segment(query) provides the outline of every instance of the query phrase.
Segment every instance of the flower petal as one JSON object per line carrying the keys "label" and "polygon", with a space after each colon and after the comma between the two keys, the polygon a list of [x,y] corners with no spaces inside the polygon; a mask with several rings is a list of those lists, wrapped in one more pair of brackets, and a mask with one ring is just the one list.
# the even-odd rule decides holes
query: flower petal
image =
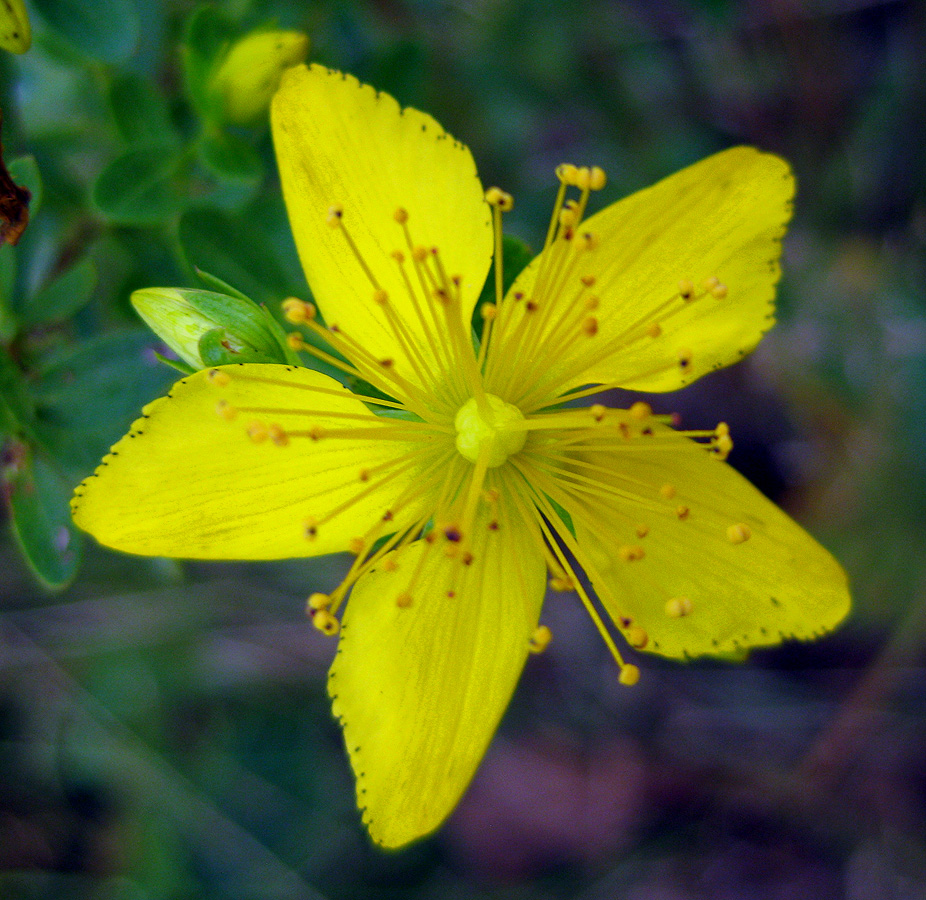
{"label": "flower petal", "polygon": [[[417,541],[392,555],[398,567],[390,573],[382,567],[360,579],[347,604],[338,653],[328,679],[334,714],[341,719],[351,762],[357,778],[358,802],[374,842],[395,848],[435,830],[453,809],[472,777],[508,703],[528,653],[528,643],[536,627],[544,590],[545,565],[535,529],[500,503],[498,530],[488,530],[486,516],[477,519],[472,566],[447,558],[439,544]],[[411,606],[401,609],[395,600],[407,590],[412,596]]]}
{"label": "flower petal", "polygon": [[[597,249],[582,251],[573,274],[578,287],[580,276],[593,276],[595,285],[589,291],[601,300],[596,312],[597,330],[593,337],[573,336],[554,364],[544,357],[539,381],[554,395],[581,384],[612,383],[643,392],[676,390],[712,370],[729,365],[750,352],[774,323],[774,292],[780,273],[781,240],[790,216],[795,181],[785,161],[750,147],[736,147],[708,158],[602,210],[582,223],[578,232],[596,235]],[[531,295],[541,258],[511,288]],[[571,301],[577,291],[568,284],[552,302]],[[692,286],[695,299],[686,301],[681,295],[686,281]],[[715,297],[705,287],[709,279],[717,279],[719,288]],[[561,343],[546,328],[546,339]],[[691,357],[681,365],[679,354]]]}
{"label": "flower petal", "polygon": [[[373,302],[374,287],[340,230],[326,224],[327,213],[334,204],[343,208],[343,225],[374,277],[418,343],[426,361],[434,357],[392,252],[398,250],[409,255],[403,229],[394,216],[399,207],[408,212],[408,228],[415,245],[438,249],[447,276],[461,276],[461,317],[468,335],[471,315],[489,268],[493,244],[490,214],[470,151],[446,133],[432,117],[413,109],[402,109],[394,99],[347,75],[315,65],[294,67],[286,73],[272,106],[273,135],[284,193],[298,251],[314,297],[326,318],[366,348],[374,357],[394,359],[401,375],[419,384],[428,377],[419,364],[410,372],[411,362],[382,309]],[[416,291],[420,282],[411,270]]]}
{"label": "flower petal", "polygon": [[[648,633],[647,650],[675,658],[736,653],[750,647],[774,645],[786,639],[812,639],[834,628],[848,613],[850,601],[845,573],[833,557],[737,472],[688,439],[675,435],[678,446],[618,454],[599,452],[587,454],[583,461],[604,470],[576,469],[597,472],[602,485],[593,492],[566,491],[556,500],[571,514],[580,550],[580,560],[610,615],[628,633],[627,619]],[[652,441],[673,441],[672,431],[658,427]]]}
{"label": "flower petal", "polygon": [[[131,553],[205,559],[268,559],[309,556],[346,549],[351,539],[364,534],[420,473],[419,462],[402,460],[414,453],[426,458],[431,446],[423,441],[378,438],[402,424],[371,415],[364,405],[333,379],[309,369],[271,365],[236,365],[200,372],[176,383],[167,396],[151,403],[93,475],[78,487],[71,505],[75,522],[105,545]],[[318,520],[355,497],[355,503],[321,526],[312,541],[305,535],[306,518]],[[358,432],[349,438],[296,436],[314,426]],[[395,477],[378,487],[376,477],[363,484],[358,473],[378,466]],[[408,506],[393,515],[396,527],[412,520],[417,511]],[[268,437],[258,444],[248,434],[253,424]],[[341,417],[368,416],[368,421]]]}

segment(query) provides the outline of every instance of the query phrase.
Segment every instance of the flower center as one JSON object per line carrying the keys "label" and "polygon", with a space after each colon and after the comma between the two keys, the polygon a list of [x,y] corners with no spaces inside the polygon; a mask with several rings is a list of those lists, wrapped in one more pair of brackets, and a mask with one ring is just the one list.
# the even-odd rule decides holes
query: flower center
{"label": "flower center", "polygon": [[484,394],[485,404],[478,404],[476,398],[471,398],[457,412],[454,423],[457,432],[456,446],[461,455],[475,464],[483,453],[487,455],[486,467],[491,468],[501,466],[511,455],[520,451],[524,445],[527,433],[520,424],[525,418],[517,407],[492,394]]}

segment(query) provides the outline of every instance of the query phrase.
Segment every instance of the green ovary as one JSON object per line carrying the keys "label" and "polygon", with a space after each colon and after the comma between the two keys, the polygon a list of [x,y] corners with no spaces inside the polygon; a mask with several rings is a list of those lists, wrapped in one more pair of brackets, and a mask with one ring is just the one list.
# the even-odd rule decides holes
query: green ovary
{"label": "green ovary", "polygon": [[509,457],[522,449],[526,439],[526,431],[520,425],[525,418],[518,408],[491,394],[486,394],[483,410],[474,398],[469,399],[457,412],[454,423],[457,432],[456,447],[462,456],[473,463],[478,462],[481,452],[488,452],[486,467],[493,468],[502,465]]}

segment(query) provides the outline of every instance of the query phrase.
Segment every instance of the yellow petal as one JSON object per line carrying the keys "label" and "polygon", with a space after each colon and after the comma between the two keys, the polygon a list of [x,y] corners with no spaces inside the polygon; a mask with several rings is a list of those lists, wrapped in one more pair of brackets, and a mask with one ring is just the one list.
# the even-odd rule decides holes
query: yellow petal
{"label": "yellow petal", "polygon": [[[350,541],[379,521],[398,495],[412,484],[419,471],[417,461],[401,461],[412,453],[427,459],[430,446],[424,441],[382,439],[374,435],[392,432],[403,423],[370,415],[371,423],[341,416],[369,415],[367,408],[332,378],[304,368],[264,365],[236,365],[197,373],[176,383],[167,396],[151,403],[93,475],[80,484],[71,503],[75,522],[105,545],[131,553],[205,559],[269,559],[317,555],[346,549]],[[294,434],[315,428],[356,430],[374,428],[373,434],[353,437],[321,436],[318,440]],[[306,535],[307,520],[319,521],[342,504],[349,505],[329,522],[318,524],[313,540]],[[394,478],[377,487],[378,474],[361,483],[361,470],[375,471],[375,466],[388,466],[379,474],[394,473]],[[418,511],[410,505],[394,510],[395,527],[410,521]]]}
{"label": "yellow petal", "polygon": [[351,762],[357,778],[358,801],[373,840],[386,847],[399,847],[436,829],[454,808],[478,765],[506,707],[527,656],[529,641],[536,628],[544,589],[545,565],[534,529],[501,504],[498,530],[488,530],[486,517],[478,518],[471,566],[445,556],[439,543],[417,542],[392,555],[395,571],[380,568],[360,580],[347,604],[338,653],[328,679],[335,714],[341,719]]}
{"label": "yellow petal", "polygon": [[594,470],[603,483],[592,494],[571,490],[556,498],[572,517],[584,565],[609,615],[628,632],[628,621],[647,632],[646,650],[674,658],[735,654],[749,647],[773,645],[790,638],[812,639],[834,628],[848,613],[850,601],[845,573],[828,552],[733,469],[687,439],[659,427],[652,440],[677,441],[677,448],[633,452],[587,454],[585,462],[609,468],[611,475]]}
{"label": "yellow petal", "polygon": [[[392,252],[404,252],[411,281],[424,304],[402,226],[394,218],[399,207],[408,213],[407,225],[414,245],[437,249],[447,277],[461,276],[461,306],[458,310],[468,334],[471,315],[490,265],[492,249],[491,218],[471,154],[426,113],[400,107],[395,100],[348,75],[315,65],[294,67],[285,74],[272,105],[273,134],[284,194],[298,251],[312,292],[329,325],[335,324],[377,358],[394,359],[398,373],[417,384],[429,380],[433,353]],[[412,365],[384,311],[372,300],[377,285],[387,293],[390,302],[417,342],[428,365]],[[326,220],[333,205],[341,209],[343,228],[332,228]],[[349,245],[346,231],[375,281],[375,286]]]}
{"label": "yellow petal", "polygon": [[[736,147],[708,158],[593,215],[579,226],[579,235],[589,233],[597,237],[597,248],[581,253],[570,278],[555,299],[558,304],[573,300],[582,276],[593,276],[594,283],[584,296],[597,295],[601,303],[594,312],[597,327],[593,337],[576,332],[556,361],[540,374],[541,383],[555,393],[581,384],[616,383],[639,391],[672,391],[715,369],[728,365],[750,352],[774,323],[774,294],[779,275],[780,243],[791,214],[794,180],[786,161],[750,147]],[[511,289],[531,295],[540,257]],[[690,284],[694,300],[681,297]]]}

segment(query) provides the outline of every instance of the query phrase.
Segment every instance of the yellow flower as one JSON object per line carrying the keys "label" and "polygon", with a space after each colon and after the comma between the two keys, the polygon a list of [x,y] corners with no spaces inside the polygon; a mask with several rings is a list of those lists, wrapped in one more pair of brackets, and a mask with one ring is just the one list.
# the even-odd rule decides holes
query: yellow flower
{"label": "yellow flower", "polygon": [[[548,573],[554,589],[575,591],[617,660],[620,681],[632,685],[640,671],[622,658],[618,643],[672,658],[739,654],[748,648],[819,636],[844,618],[849,604],[845,575],[829,554],[723,461],[732,444],[727,427],[682,433],[640,401],[627,409],[561,406],[610,386],[667,392],[744,356],[771,326],[781,238],[790,214],[793,180],[784,161],[743,146],[718,154],[586,219],[588,196],[605,183],[602,170],[564,166],[545,248],[506,294],[484,308],[483,339],[475,351],[470,322],[493,256],[500,262],[501,219],[512,198],[496,188],[484,193],[469,152],[429,117],[341,74],[315,66],[287,72],[271,109],[275,144],[294,235],[325,328],[312,305],[291,298],[284,304],[288,320],[327,339],[338,355],[314,352],[375,389],[354,395],[331,378],[305,368],[249,364],[209,370],[180,381],[166,398],[156,401],[75,495],[74,519],[105,544],[135,553],[184,557],[266,559],[351,551],[356,560],[335,592],[310,596],[309,609],[320,629],[341,635],[328,684],[357,779],[359,805],[374,841],[394,848],[434,830],[454,808],[486,749],[531,649],[541,651],[552,635],[538,623]],[[594,587],[597,603],[586,592],[580,569]]]}

